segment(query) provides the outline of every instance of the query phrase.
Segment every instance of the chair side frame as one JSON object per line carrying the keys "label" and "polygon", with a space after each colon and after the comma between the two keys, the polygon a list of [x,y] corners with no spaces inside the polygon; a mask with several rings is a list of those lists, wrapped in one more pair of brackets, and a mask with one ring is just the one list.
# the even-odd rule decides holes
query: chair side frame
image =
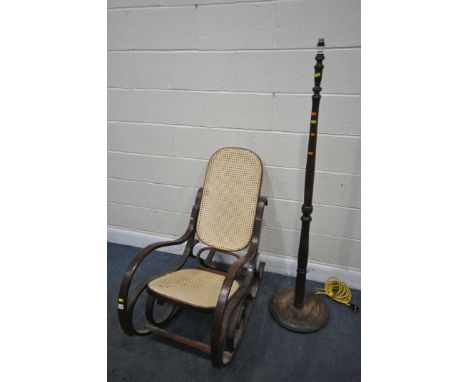
{"label": "chair side frame", "polygon": [[[220,291],[216,307],[212,309],[205,309],[180,302],[167,297],[158,295],[146,288],[150,280],[163,276],[159,275],[139,284],[131,290],[132,281],[138,269],[146,257],[158,249],[186,243],[182,257],[172,269],[164,274],[176,271],[182,268],[190,257],[194,257],[193,248],[199,242],[196,238],[196,227],[202,196],[203,188],[200,188],[197,193],[187,229],[178,239],[151,244],[142,249],[129,265],[122,281],[118,299],[118,313],[120,325],[125,333],[130,336],[137,335],[141,336],[154,333],[180,343],[210,354],[213,365],[219,367],[227,365],[231,360],[237,349],[239,339],[235,349],[225,350],[225,344],[227,336],[232,335],[230,322],[233,315],[239,311],[239,307],[254,301],[258,292],[263,274],[264,262],[257,265],[259,244],[264,208],[268,204],[267,197],[260,196],[258,200],[252,235],[246,254],[238,258],[229,267],[227,272],[213,266],[206,267],[212,260],[216,248],[212,249],[208,257],[208,264],[199,264],[203,269],[216,273],[223,273],[225,278]],[[173,305],[191,309],[214,311],[211,343],[207,344],[196,341],[186,337],[180,336],[163,329],[153,321],[145,325],[144,329],[136,329],[133,324],[133,310],[138,299],[145,290],[148,290],[147,313],[148,318],[148,307],[152,308],[155,299],[161,300]],[[242,285],[234,294],[229,297],[233,282],[242,277]],[[246,326],[251,313],[251,307],[248,316],[244,317],[243,325]],[[238,337],[243,338],[243,331]]]}

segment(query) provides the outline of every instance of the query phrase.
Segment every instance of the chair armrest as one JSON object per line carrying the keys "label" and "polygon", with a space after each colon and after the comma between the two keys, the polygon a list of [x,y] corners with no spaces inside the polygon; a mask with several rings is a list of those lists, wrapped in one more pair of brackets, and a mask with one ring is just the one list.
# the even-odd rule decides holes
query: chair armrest
{"label": "chair armrest", "polygon": [[260,196],[258,201],[254,224],[251,243],[247,252],[244,256],[235,261],[230,267],[223,283],[219,296],[217,306],[225,306],[227,302],[232,285],[246,263],[252,260],[256,260],[260,235],[261,227],[263,219],[264,208],[267,204],[267,198],[263,196]]}
{"label": "chair armrest", "polygon": [[134,276],[138,268],[143,261],[149,254],[158,249],[175,245],[178,245],[183,243],[189,239],[192,233],[191,230],[187,230],[185,234],[179,238],[175,240],[156,243],[151,244],[142,249],[136,257],[132,261],[128,267],[121,284],[118,300],[119,304],[122,304],[124,310],[126,308],[128,301],[128,295],[130,288],[131,283]]}
{"label": "chair armrest", "polygon": [[258,243],[253,241],[247,253],[234,262],[229,268],[219,294],[217,305],[215,312],[215,321],[216,319],[216,315],[223,315],[225,310],[230,291],[234,281],[242,270],[244,265],[246,264],[256,255],[258,247]]}
{"label": "chair armrest", "polygon": [[[217,305],[215,309],[213,321],[213,326],[211,342],[212,355],[220,352],[215,349],[222,349],[223,344],[224,334],[226,327],[225,317],[229,295],[234,281],[242,270],[244,265],[250,260],[255,257],[258,249],[258,242],[254,241],[249,248],[247,254],[235,261],[230,267],[224,281],[219,294]],[[228,311],[228,317],[230,314]]]}
{"label": "chair armrest", "polygon": [[[129,302],[128,300],[128,296],[132,280],[138,268],[144,259],[152,252],[158,249],[165,247],[182,244],[194,236],[195,232],[195,227],[197,220],[203,188],[200,188],[197,193],[194,205],[191,213],[190,222],[186,231],[181,237],[175,240],[156,243],[151,244],[142,249],[140,253],[132,260],[123,278],[120,289],[118,298],[119,306],[119,310],[126,310]],[[138,289],[142,288],[140,285]]]}

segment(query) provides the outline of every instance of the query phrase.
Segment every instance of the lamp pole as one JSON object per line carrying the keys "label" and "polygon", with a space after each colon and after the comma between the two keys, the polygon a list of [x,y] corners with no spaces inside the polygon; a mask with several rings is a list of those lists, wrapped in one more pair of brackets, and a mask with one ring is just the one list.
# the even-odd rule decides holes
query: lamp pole
{"label": "lamp pole", "polygon": [[287,329],[298,332],[310,332],[315,331],[326,325],[328,318],[328,311],[323,301],[312,292],[305,292],[309,245],[309,236],[311,216],[313,210],[312,199],[314,182],[318,119],[320,101],[321,83],[325,57],[323,52],[325,45],[324,38],[318,40],[314,79],[314,85],[312,99],[312,109],[311,113],[305,178],[304,201],[302,208],[302,224],[298,255],[298,262],[295,289],[290,288],[281,290],[274,294],[270,303],[270,311],[274,319]]}

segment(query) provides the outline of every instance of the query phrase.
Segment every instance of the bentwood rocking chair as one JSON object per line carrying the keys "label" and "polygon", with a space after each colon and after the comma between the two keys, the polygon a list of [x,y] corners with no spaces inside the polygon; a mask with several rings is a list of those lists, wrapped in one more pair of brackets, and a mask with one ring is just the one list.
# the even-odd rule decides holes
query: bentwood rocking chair
{"label": "bentwood rocking chair", "polygon": [[[263,274],[265,263],[261,262],[257,266],[259,240],[264,209],[268,200],[260,195],[262,179],[262,163],[258,156],[245,148],[225,147],[215,152],[208,163],[204,184],[198,191],[186,232],[177,240],[155,243],[147,246],[133,259],[122,281],[118,301],[118,313],[121,326],[127,335],[145,335],[154,333],[210,354],[213,366],[220,367],[228,364],[238,348],[252,311],[252,305],[258,293]],[[211,344],[196,341],[163,329],[164,325],[172,319],[180,308],[201,310],[213,313]],[[142,283],[130,291],[131,282],[140,264],[152,252],[166,247],[186,243],[182,258],[172,270]],[[146,323],[143,329],[136,330],[133,323],[133,311],[136,302],[145,289],[147,293],[146,302]],[[232,256],[236,260],[228,266],[212,260],[215,254]],[[198,269],[183,268],[190,257],[197,259]],[[166,308],[159,317],[154,317],[154,302]],[[204,245],[194,255],[194,246],[199,243]],[[247,248],[244,254],[238,252]]]}

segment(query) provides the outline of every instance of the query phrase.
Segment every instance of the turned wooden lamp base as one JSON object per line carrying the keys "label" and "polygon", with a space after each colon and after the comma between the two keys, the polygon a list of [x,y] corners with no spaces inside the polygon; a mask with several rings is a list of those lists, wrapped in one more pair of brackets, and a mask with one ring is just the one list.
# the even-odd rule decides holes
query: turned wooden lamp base
{"label": "turned wooden lamp base", "polygon": [[304,304],[302,308],[298,308],[294,305],[295,291],[292,287],[288,289],[283,289],[275,293],[271,299],[269,308],[272,316],[278,323],[287,329],[292,331],[305,333],[319,330],[327,324],[329,315],[327,307],[321,299],[311,292],[306,292],[304,299]]}

